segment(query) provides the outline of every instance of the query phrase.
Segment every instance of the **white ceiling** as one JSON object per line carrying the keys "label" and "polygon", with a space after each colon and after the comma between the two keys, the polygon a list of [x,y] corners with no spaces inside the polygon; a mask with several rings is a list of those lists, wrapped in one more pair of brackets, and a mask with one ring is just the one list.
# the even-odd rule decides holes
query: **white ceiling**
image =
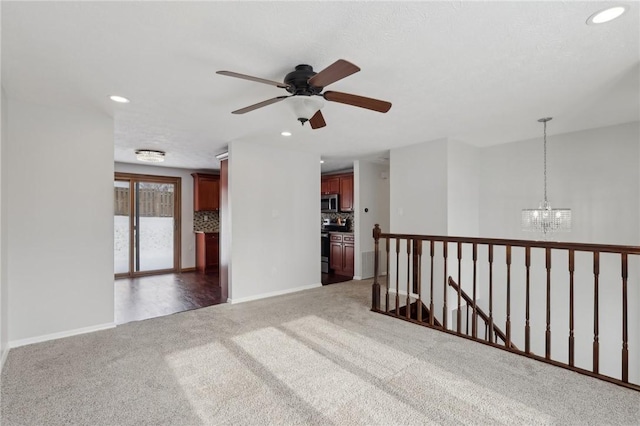
{"label": "white ceiling", "polygon": [[[134,148],[153,148],[167,151],[166,166],[200,169],[218,168],[214,156],[233,141],[253,141],[315,152],[342,165],[358,157],[381,158],[388,149],[449,136],[481,147],[541,136],[540,117],[553,115],[549,135],[639,120],[640,3],[630,1],[631,10],[618,20],[598,26],[586,26],[585,21],[594,12],[614,2],[319,2],[2,2],[2,84],[9,98],[68,107],[97,108],[113,116],[115,124],[115,161],[134,162]],[[286,93],[284,89],[214,74],[218,70],[228,70],[279,81],[299,63],[311,64],[318,71],[340,58],[356,63],[362,71],[333,84],[329,89],[387,100],[394,104],[387,115],[328,101],[322,110],[328,127],[316,130],[300,126],[286,101],[242,115],[231,115],[231,111]],[[131,104],[115,104],[107,98],[114,93],[131,98]],[[279,135],[284,129],[294,133],[289,139]]]}

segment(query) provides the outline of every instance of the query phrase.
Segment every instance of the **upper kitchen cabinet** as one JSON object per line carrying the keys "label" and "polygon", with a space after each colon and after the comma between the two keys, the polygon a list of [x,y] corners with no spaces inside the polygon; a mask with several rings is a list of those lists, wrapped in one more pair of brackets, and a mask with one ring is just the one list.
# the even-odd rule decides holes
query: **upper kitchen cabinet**
{"label": "upper kitchen cabinet", "polygon": [[336,176],[321,177],[321,194],[338,194],[340,191],[340,177]]}
{"label": "upper kitchen cabinet", "polygon": [[347,211],[353,211],[354,207],[354,202],[353,204],[354,196],[354,178],[352,173],[351,175],[347,175],[340,178],[340,200],[339,198],[340,206],[340,211],[346,212]]}
{"label": "upper kitchen cabinet", "polygon": [[338,174],[321,176],[321,194],[339,194],[339,204],[340,202],[339,210],[345,212],[349,212],[353,211],[354,206],[353,202],[354,198],[354,177],[352,172],[347,174]]}
{"label": "upper kitchen cabinet", "polygon": [[218,210],[220,206],[220,177],[217,175],[213,175],[198,173],[193,173],[192,175],[194,179],[194,211],[209,211]]}

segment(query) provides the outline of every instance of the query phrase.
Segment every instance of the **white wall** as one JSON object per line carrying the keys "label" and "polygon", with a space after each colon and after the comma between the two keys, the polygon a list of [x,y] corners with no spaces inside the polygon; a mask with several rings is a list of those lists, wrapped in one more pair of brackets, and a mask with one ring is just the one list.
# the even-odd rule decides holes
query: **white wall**
{"label": "white wall", "polygon": [[[374,273],[374,241],[372,235],[372,231],[375,224],[379,224],[383,232],[389,232],[390,223],[389,214],[389,199],[390,195],[389,174],[389,165],[360,160],[354,162],[354,192],[355,196],[354,215],[355,225],[354,233],[356,244],[356,254],[354,264],[354,277],[363,279],[373,277]],[[380,273],[386,273],[386,265],[381,256],[380,261]],[[383,254],[386,250],[383,239],[380,243],[379,249]]]}
{"label": "white wall", "polygon": [[446,139],[433,141],[391,150],[390,155],[390,233],[405,233],[443,235],[447,234],[447,220],[448,216],[447,201],[447,152],[448,148]]}
{"label": "white wall", "polygon": [[194,203],[193,205],[193,178],[191,174],[194,170],[163,167],[123,163],[115,163],[115,172],[142,174],[162,176],[180,177],[182,181],[181,196],[181,268],[190,268],[195,267],[195,235],[193,231]]}
{"label": "white wall", "polygon": [[7,247],[8,239],[6,233],[8,228],[7,223],[7,203],[5,199],[7,193],[7,189],[8,180],[5,176],[7,171],[5,154],[7,141],[7,114],[8,110],[6,96],[4,88],[0,86],[0,150],[0,372],[8,351],[8,284],[7,261]]}
{"label": "white wall", "polygon": [[475,147],[460,141],[449,139],[447,146],[448,150],[447,161],[447,210],[448,214],[447,221],[447,235],[477,237],[479,232],[479,196],[478,165],[479,149]]}
{"label": "white wall", "polygon": [[320,184],[320,160],[319,155],[286,150],[258,143],[232,142],[229,147],[229,196],[231,223],[230,299],[234,302],[243,301],[320,285],[321,278],[320,263],[320,201],[317,195]]}
{"label": "white wall", "polygon": [[7,185],[2,194],[7,206],[7,250],[8,281],[11,300],[8,314],[10,347],[62,335],[112,326],[114,317],[113,261],[113,120],[100,112],[41,106],[8,99],[8,139],[2,156],[5,161]]}

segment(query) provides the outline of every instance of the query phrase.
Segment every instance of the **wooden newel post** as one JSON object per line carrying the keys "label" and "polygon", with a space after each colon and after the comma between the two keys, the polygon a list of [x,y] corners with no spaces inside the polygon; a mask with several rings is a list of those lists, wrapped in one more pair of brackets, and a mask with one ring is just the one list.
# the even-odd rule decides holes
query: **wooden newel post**
{"label": "wooden newel post", "polygon": [[378,224],[375,224],[373,231],[374,245],[374,282],[372,286],[372,310],[376,311],[380,311],[380,285],[378,281],[379,269],[379,239],[381,234],[381,230]]}

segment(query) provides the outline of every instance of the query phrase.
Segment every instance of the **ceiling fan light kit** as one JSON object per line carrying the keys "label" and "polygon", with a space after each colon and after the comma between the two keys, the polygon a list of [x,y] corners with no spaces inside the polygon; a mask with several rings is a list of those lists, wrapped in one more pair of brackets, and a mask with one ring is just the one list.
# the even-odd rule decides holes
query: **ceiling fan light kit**
{"label": "ceiling fan light kit", "polygon": [[324,101],[320,98],[308,96],[294,96],[287,99],[291,105],[297,120],[303,125],[313,117],[324,105]]}
{"label": "ceiling fan light kit", "polygon": [[228,71],[217,71],[217,74],[258,82],[286,89],[291,94],[287,96],[278,96],[232,112],[234,114],[243,114],[254,110],[289,98],[296,117],[303,125],[308,121],[312,129],[316,129],[327,126],[320,109],[325,105],[323,100],[341,103],[379,112],[386,113],[393,106],[390,102],[339,92],[330,91],[322,93],[324,87],[359,71],[359,67],[343,59],[339,59],[331,65],[318,73],[314,71],[312,66],[304,64],[296,66],[294,71],[287,74],[282,83],[270,80]]}

